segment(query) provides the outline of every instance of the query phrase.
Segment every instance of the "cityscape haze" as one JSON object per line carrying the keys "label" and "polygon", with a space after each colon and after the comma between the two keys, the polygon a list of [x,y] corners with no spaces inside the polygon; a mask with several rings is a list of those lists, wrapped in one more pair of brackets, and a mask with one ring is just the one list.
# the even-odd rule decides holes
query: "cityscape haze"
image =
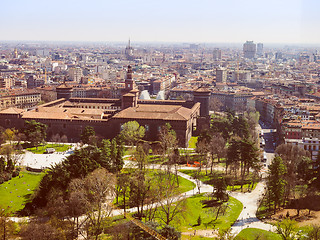
{"label": "cityscape haze", "polygon": [[89,1],[80,0],[76,1],[71,0],[67,1],[58,0],[51,3],[38,0],[24,1],[15,0],[11,1],[2,1],[1,6],[0,24],[1,40],[62,41],[96,41],[119,42],[130,37],[137,42],[182,42],[217,43],[241,43],[251,39],[262,43],[320,44],[320,32],[316,30],[320,20],[317,10],[320,6],[319,1],[311,0],[256,1],[252,0],[238,1],[234,0],[220,1],[212,0],[193,1],[187,0],[165,1],[151,1],[143,0],[101,1],[97,0]]}
{"label": "cityscape haze", "polygon": [[264,1],[242,0],[211,1],[99,0],[59,0],[53,1],[27,0],[2,0],[0,8],[0,239],[41,240],[79,239],[150,240],[224,239],[233,240],[279,239],[306,240],[320,239],[320,31],[318,31],[320,2],[313,0],[276,0]]}

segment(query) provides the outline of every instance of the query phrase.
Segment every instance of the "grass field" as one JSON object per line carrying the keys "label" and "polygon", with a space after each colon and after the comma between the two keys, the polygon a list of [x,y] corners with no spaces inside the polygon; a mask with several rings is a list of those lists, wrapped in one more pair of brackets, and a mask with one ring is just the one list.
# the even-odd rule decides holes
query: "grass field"
{"label": "grass field", "polygon": [[243,230],[236,236],[235,240],[254,240],[258,239],[269,240],[281,240],[282,238],[278,234],[271,232],[259,229],[253,228],[247,228]]}
{"label": "grass field", "polygon": [[39,146],[38,148],[34,147],[30,148],[26,148],[26,150],[36,154],[44,154],[46,149],[49,148],[53,148],[58,152],[62,152],[66,151],[72,147],[70,145],[60,144],[47,144],[43,146]]}
{"label": "grass field", "polygon": [[0,206],[4,208],[10,207],[9,212],[13,213],[22,209],[27,201],[28,201],[28,197],[32,194],[38,185],[40,181],[44,175],[44,173],[33,173],[25,171],[21,171],[19,176],[12,179],[0,185]]}
{"label": "grass field", "polygon": [[[195,188],[197,186],[194,183],[186,179],[179,176],[178,175],[179,187],[178,192],[181,193],[183,193],[191,190]],[[118,204],[116,204],[116,198],[113,203],[119,206],[121,206],[123,203],[123,199],[122,195],[120,195],[118,200]],[[157,170],[151,170],[147,172],[152,179],[153,174],[154,176]],[[126,202],[129,203],[129,196],[126,197]],[[156,184],[157,184],[157,182],[153,183]],[[173,174],[172,176],[174,176]],[[129,191],[128,192],[129,194]]]}
{"label": "grass field", "polygon": [[[209,181],[213,179],[213,176],[223,176],[225,175],[224,172],[215,170],[214,169],[213,174],[211,174],[209,173],[210,171],[208,170],[208,174],[207,176],[205,170],[202,170],[200,174],[200,180],[205,183],[210,184],[212,183]],[[242,191],[245,192],[254,190],[257,184],[256,182],[253,186],[253,188],[251,188],[251,184],[244,184],[243,187]],[[227,186],[227,190],[232,191],[241,191],[241,185],[236,185],[236,184],[232,186],[230,185]],[[196,170],[180,170],[181,172],[193,177],[194,177],[194,174],[198,171]]]}
{"label": "grass field", "polygon": [[[236,220],[241,212],[243,207],[242,203],[234,198],[230,197],[228,202],[222,204],[227,207],[224,215],[219,215],[216,220],[216,207],[208,207],[204,205],[201,201],[208,200],[208,197],[203,194],[199,194],[201,195],[196,195],[187,199],[186,206],[186,210],[182,212],[178,220],[174,223],[182,232],[186,232],[203,229],[218,229],[224,230],[230,228]],[[201,224],[197,226],[197,219],[201,216]]]}
{"label": "grass field", "polygon": [[196,145],[198,137],[191,137],[191,139],[189,141],[189,146],[187,147],[192,148],[196,148]]}

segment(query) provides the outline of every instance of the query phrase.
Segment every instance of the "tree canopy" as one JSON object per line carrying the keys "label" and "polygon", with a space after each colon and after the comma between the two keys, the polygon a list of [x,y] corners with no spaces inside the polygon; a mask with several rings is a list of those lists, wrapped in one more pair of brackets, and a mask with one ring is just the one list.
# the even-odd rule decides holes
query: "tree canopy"
{"label": "tree canopy", "polygon": [[126,143],[130,145],[134,145],[136,144],[138,140],[142,139],[145,135],[145,129],[142,125],[141,127],[138,122],[134,121],[130,121],[122,125],[122,129],[120,133],[120,136],[122,140]]}
{"label": "tree canopy", "polygon": [[34,121],[36,120],[32,120],[30,121],[25,121],[24,134],[26,135],[26,139],[29,141],[32,146],[38,146],[45,141],[46,135],[47,125],[46,125],[42,123]]}
{"label": "tree canopy", "polygon": [[83,178],[96,169],[101,167],[106,169],[108,172],[115,173],[121,170],[123,166],[123,162],[122,158],[124,150],[123,149],[123,144],[114,139],[110,142],[109,140],[102,140],[101,147],[93,146],[89,146],[76,151],[62,162],[49,169],[46,175],[45,175],[40,183],[39,189],[31,204],[26,208],[28,209],[31,205],[43,207],[47,204],[49,193],[54,190],[60,190],[65,191],[71,180],[75,178]]}

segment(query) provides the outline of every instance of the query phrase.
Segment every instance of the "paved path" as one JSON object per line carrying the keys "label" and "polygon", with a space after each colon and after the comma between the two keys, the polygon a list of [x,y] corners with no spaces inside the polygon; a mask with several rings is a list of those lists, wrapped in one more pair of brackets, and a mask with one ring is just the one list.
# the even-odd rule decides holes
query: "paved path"
{"label": "paved path", "polygon": [[[237,235],[241,230],[248,227],[257,228],[265,230],[270,230],[275,231],[274,226],[265,223],[259,220],[255,215],[259,205],[259,199],[261,199],[264,191],[265,183],[261,181],[251,193],[229,192],[230,196],[231,196],[242,202],[244,208],[243,209],[236,223],[232,227],[232,232]],[[28,151],[23,158],[22,165],[27,166],[34,168],[50,167],[53,164],[61,162],[65,157],[72,153],[72,149],[67,152],[62,154],[57,153],[49,154],[34,154]],[[195,188],[176,197],[176,200],[181,199],[181,197],[185,198],[190,197],[198,193],[199,188],[196,186]],[[213,192],[213,187],[204,183],[200,182],[200,193]],[[190,176],[182,173],[178,171],[178,175],[196,184],[197,186],[197,181]],[[164,169],[166,166],[155,164],[153,164],[148,167],[154,169]],[[111,215],[119,215],[123,214],[123,210],[119,209],[114,209]],[[135,167],[135,164],[131,161],[125,161],[125,167]],[[179,170],[185,169],[194,170],[198,168],[183,166],[179,166],[178,169]],[[25,220],[27,218],[11,218],[12,220],[17,221]],[[126,209],[127,212],[136,212],[137,208]],[[152,205],[145,205],[145,209],[156,206],[156,204]],[[223,170],[223,167],[218,166],[219,170]]]}
{"label": "paved path", "polygon": [[57,152],[49,154],[35,154],[31,152],[27,151],[22,156],[22,160],[21,158],[20,165],[21,165],[36,169],[40,169],[47,168],[58,163],[59,163],[68,156],[73,153],[74,149],[78,146],[76,144],[72,144],[70,143],[67,145],[71,145],[71,148],[65,152]]}
{"label": "paved path", "polygon": [[236,222],[232,227],[232,233],[237,234],[243,229],[248,227],[253,228],[257,228],[269,231],[269,230],[274,231],[275,231],[275,227],[273,225],[267,224],[263,222],[256,217],[256,213],[259,206],[259,200],[262,199],[262,194],[263,196],[265,185],[266,187],[265,182],[259,182],[256,187],[253,191],[249,193],[233,192],[229,192],[230,195],[240,201],[243,205],[243,209],[238,218]]}

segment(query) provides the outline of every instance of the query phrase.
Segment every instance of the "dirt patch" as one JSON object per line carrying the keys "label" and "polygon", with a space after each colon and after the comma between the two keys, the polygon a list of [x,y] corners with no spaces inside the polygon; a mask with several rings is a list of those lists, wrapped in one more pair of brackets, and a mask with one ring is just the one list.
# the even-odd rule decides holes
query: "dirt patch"
{"label": "dirt patch", "polygon": [[217,230],[192,230],[194,231],[182,232],[182,235],[194,236],[198,236],[210,238],[214,238],[218,236]]}
{"label": "dirt patch", "polygon": [[275,214],[271,216],[271,219],[266,220],[266,222],[271,223],[275,223],[280,221],[286,218],[288,212],[289,214],[289,218],[294,220],[297,221],[299,227],[309,225],[320,225],[320,211],[311,211],[309,215],[309,210],[300,210],[299,217],[297,214],[297,210],[295,209],[282,209]]}

